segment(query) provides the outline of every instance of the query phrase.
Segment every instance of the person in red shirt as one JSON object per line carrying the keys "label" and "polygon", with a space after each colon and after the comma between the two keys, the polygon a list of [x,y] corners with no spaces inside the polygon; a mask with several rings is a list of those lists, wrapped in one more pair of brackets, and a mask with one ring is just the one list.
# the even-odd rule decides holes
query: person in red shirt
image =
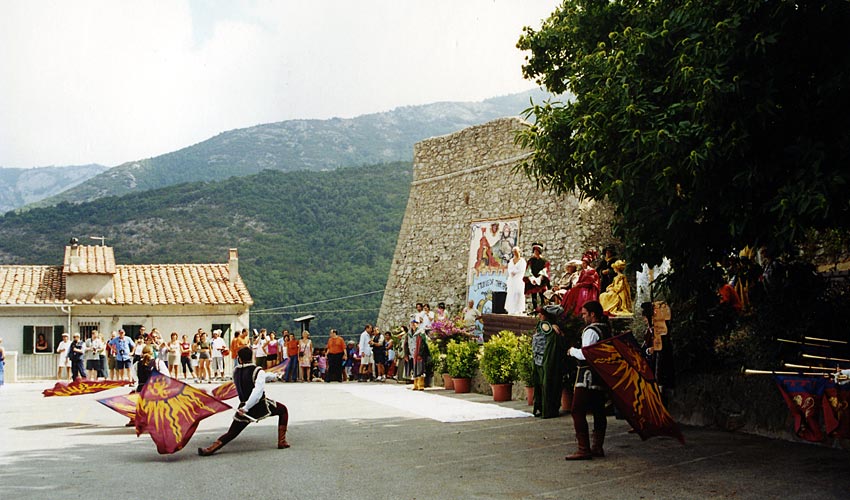
{"label": "person in red shirt", "polygon": [[343,363],[347,358],[345,341],[339,336],[336,329],[331,329],[329,338],[327,344],[327,361],[328,365],[327,380],[329,382],[335,381],[342,382],[342,377]]}
{"label": "person in red shirt", "polygon": [[297,382],[298,373],[299,342],[295,335],[290,334],[285,342],[288,358],[288,363],[285,370],[284,381],[289,382]]}

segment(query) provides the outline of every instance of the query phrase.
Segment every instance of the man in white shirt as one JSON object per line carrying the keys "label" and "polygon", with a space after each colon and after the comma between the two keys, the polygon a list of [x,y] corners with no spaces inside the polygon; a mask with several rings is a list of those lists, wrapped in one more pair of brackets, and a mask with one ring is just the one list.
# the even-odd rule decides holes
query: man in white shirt
{"label": "man in white shirt", "polygon": [[212,332],[213,338],[211,342],[211,368],[213,373],[212,376],[214,380],[217,376],[219,380],[224,380],[224,361],[223,352],[226,348],[226,343],[221,337],[221,330],[217,329]]}
{"label": "man in white shirt", "polygon": [[62,333],[62,341],[57,346],[56,352],[59,354],[57,366],[57,380],[69,379],[70,375],[70,361],[68,355],[70,351],[70,342],[68,333]]}
{"label": "man in white shirt", "polygon": [[291,447],[286,439],[288,420],[288,411],[285,405],[267,398],[264,392],[265,382],[278,379],[277,374],[267,373],[261,368],[251,363],[252,357],[252,350],[248,347],[242,347],[237,354],[238,364],[233,373],[233,381],[236,387],[240,402],[239,407],[228,431],[207,448],[198,448],[198,454],[202,456],[208,456],[212,454],[236,437],[246,428],[249,423],[258,421],[270,416],[278,415],[278,438],[277,449],[283,449]]}
{"label": "man in white shirt", "polygon": [[360,370],[359,371],[360,376],[358,381],[365,381],[369,378],[371,378],[372,350],[370,344],[372,332],[372,325],[367,324],[359,339],[359,351],[361,358]]}

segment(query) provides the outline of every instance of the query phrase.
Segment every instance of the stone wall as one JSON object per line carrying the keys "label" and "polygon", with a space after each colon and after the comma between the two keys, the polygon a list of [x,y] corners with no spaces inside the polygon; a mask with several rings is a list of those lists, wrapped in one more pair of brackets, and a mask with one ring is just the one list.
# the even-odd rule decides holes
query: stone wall
{"label": "stone wall", "polygon": [[466,298],[467,257],[469,252],[469,228],[473,221],[517,217],[521,217],[519,243],[525,257],[531,256],[531,242],[541,242],[544,246],[544,257],[550,260],[553,278],[564,273],[565,262],[579,257],[588,248],[599,248],[612,241],[611,230],[612,210],[605,204],[579,200],[574,195],[558,196],[539,190],[534,182],[515,169],[530,153],[514,144],[515,132],[528,124],[517,118],[502,118],[449,135],[427,139],[414,146],[414,174],[409,198],[377,323],[382,329],[409,322],[416,302],[429,302],[434,310],[436,302],[445,301],[450,312],[458,314]]}

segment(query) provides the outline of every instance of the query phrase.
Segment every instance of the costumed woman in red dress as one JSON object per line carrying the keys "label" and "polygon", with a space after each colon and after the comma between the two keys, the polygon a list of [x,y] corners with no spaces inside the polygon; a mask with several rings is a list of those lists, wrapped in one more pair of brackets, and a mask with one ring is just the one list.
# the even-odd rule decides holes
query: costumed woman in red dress
{"label": "costumed woman in red dress", "polygon": [[594,250],[589,250],[582,256],[582,268],[578,280],[563,298],[562,307],[567,312],[572,311],[574,315],[578,316],[582,307],[586,302],[598,300],[600,288],[600,279],[597,273],[590,265],[597,257],[598,253]]}

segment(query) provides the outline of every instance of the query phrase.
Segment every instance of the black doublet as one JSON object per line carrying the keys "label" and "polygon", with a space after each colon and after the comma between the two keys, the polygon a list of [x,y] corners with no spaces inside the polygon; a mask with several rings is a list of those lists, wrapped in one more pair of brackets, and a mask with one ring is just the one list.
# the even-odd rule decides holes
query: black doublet
{"label": "black doublet", "polygon": [[[245,364],[234,368],[233,379],[237,392],[240,401],[239,408],[242,408],[248,400],[255,386],[256,378],[261,368],[253,364]],[[276,403],[266,398],[265,393],[263,393],[256,405],[255,405],[247,411],[247,415],[256,420],[262,419],[270,415]],[[251,421],[237,412],[234,416],[234,419],[244,421]]]}

